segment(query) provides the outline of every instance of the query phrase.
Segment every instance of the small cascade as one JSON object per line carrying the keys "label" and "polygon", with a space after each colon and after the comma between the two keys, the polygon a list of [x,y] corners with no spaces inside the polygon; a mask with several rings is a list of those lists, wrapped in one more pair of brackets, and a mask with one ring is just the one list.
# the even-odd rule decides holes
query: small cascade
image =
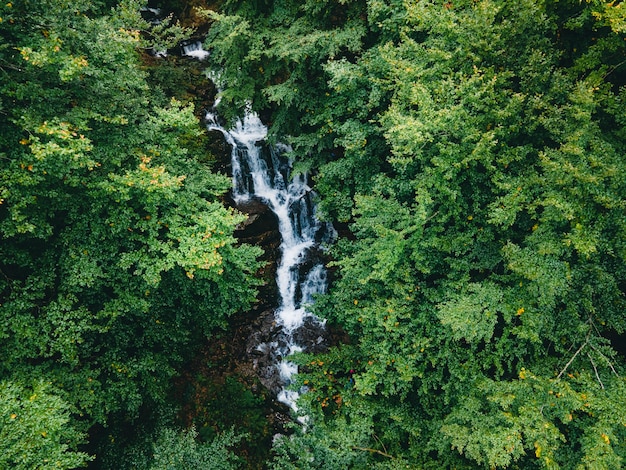
{"label": "small cascade", "polygon": [[195,41],[186,41],[181,44],[181,54],[184,56],[191,57],[200,60],[205,60],[209,56],[209,52],[203,49],[203,45],[201,41],[197,40]]}
{"label": "small cascade", "polygon": [[327,284],[326,270],[320,259],[320,244],[334,238],[334,231],[330,225],[317,221],[311,190],[304,175],[291,176],[291,163],[284,156],[286,146],[271,146],[266,143],[267,129],[256,114],[250,112],[231,129],[226,130],[218,123],[215,115],[208,112],[206,119],[209,130],[220,130],[232,148],[233,198],[238,205],[254,199],[260,200],[268,206],[277,218],[281,239],[280,251],[281,257],[277,269],[276,280],[280,298],[274,315],[275,321],[280,327],[280,333],[275,340],[256,345],[258,351],[271,350],[276,374],[280,377],[281,389],[278,393],[277,399],[297,411],[295,403],[299,392],[286,389],[298,367],[287,359],[289,355],[301,351],[310,351],[323,341],[324,323],[307,310],[316,295],[325,291]]}

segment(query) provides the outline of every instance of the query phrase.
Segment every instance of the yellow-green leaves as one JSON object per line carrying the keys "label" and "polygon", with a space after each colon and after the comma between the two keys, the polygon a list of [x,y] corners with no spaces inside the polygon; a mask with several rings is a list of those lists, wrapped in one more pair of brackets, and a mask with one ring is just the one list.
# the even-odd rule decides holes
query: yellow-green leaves
{"label": "yellow-green leaves", "polygon": [[[140,15],[141,2],[133,0],[118,2],[43,0],[0,5],[0,154],[0,377],[11,382],[45,379],[64,399],[64,403],[53,393],[11,391],[0,385],[1,422],[1,468],[78,468],[87,458],[74,452],[80,435],[72,430],[78,422],[86,430],[95,423],[114,427],[117,416],[129,423],[142,409],[162,406],[175,369],[226,322],[226,318],[255,300],[253,275],[260,250],[237,245],[232,232],[244,216],[224,207],[220,198],[231,185],[227,177],[210,172],[204,132],[191,105],[170,98],[156,83],[148,84],[146,65],[139,62],[139,49],[147,44],[138,30],[149,28]],[[171,44],[184,30],[165,26],[153,29],[158,45]],[[22,404],[14,395],[37,397]]]}
{"label": "yellow-green leaves", "polygon": [[[368,1],[365,7],[368,31],[363,50],[327,62],[310,75],[325,73],[327,88],[317,86],[316,106],[298,106],[302,85],[295,85],[300,76],[288,75],[266,93],[281,106],[279,113],[312,127],[287,127],[301,150],[302,167],[318,170],[315,181],[328,215],[350,225],[334,251],[337,276],[328,297],[319,299],[316,309],[350,335],[351,348],[335,350],[345,358],[344,369],[354,369],[353,399],[381,421],[369,449],[393,448],[399,441],[415,466],[437,465],[441,468],[539,466],[546,468],[619,466],[620,448],[614,436],[625,432],[580,397],[602,389],[598,403],[608,407],[621,392],[622,355],[610,351],[609,336],[617,344],[624,332],[625,189],[623,91],[623,42],[619,2],[448,1]],[[293,38],[281,33],[281,60],[290,56],[285,44]],[[302,30],[300,45],[323,37]],[[337,412],[353,418],[357,412],[346,406]],[[333,31],[332,25],[325,24],[323,34]],[[400,409],[412,417],[402,421]],[[319,400],[330,403],[332,394]]]}
{"label": "yellow-green leaves", "polygon": [[77,452],[77,447],[83,437],[70,422],[70,405],[51,390],[50,384],[38,380],[32,387],[24,386],[17,382],[8,382],[3,380],[0,385],[0,467],[20,470],[27,470],[35,468],[44,470],[61,469],[73,469],[84,465],[92,458],[83,452]]}
{"label": "yellow-green leaves", "polygon": [[470,343],[475,343],[479,341],[490,341],[497,321],[503,321],[502,314],[504,293],[500,287],[485,282],[481,284],[469,284],[459,295],[455,295],[453,299],[438,305],[438,316],[442,324],[452,330],[453,337],[458,340],[462,339]]}

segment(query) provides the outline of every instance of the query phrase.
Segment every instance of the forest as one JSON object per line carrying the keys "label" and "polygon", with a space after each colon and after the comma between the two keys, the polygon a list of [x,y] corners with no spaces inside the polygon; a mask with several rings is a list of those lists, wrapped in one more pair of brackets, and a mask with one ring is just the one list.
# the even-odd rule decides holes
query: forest
{"label": "forest", "polygon": [[[626,467],[626,6],[618,0],[3,0],[0,4],[0,469],[211,469],[617,469]],[[257,379],[231,367],[238,343],[232,339],[253,319],[273,281],[264,275],[271,252],[238,236],[247,216],[230,203],[231,183],[220,134],[207,131],[203,115],[213,104],[228,126],[253,109],[268,127],[268,142],[287,146],[295,177],[307,174],[317,199],[319,218],[335,227],[337,238],[328,248],[329,289],[309,308],[326,323],[333,339],[327,349],[292,356],[299,369],[290,389],[302,391],[297,404],[305,425],[280,407]],[[181,45],[191,38],[201,40],[207,56],[202,61],[180,55]]]}

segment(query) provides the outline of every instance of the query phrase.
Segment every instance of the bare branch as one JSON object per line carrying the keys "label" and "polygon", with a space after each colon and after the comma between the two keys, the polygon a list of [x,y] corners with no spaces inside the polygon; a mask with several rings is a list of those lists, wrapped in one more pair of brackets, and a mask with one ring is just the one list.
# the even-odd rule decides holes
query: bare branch
{"label": "bare branch", "polygon": [[373,436],[379,443],[382,447],[385,453],[387,450],[384,444],[376,434],[373,434]]}
{"label": "bare branch", "polygon": [[563,374],[568,368],[572,363],[577,356],[584,348],[588,343],[588,341],[585,341],[575,353],[565,366],[556,377],[556,380],[559,380]]}
{"label": "bare branch", "polygon": [[612,371],[618,378],[620,377],[618,373],[616,371],[610,360],[601,352],[596,348],[592,345],[590,343],[590,347],[604,359]]}
{"label": "bare branch", "polygon": [[596,332],[596,333],[599,337],[603,337],[602,336],[591,316],[589,318],[589,322],[590,324]]}
{"label": "bare branch", "polygon": [[391,455],[376,449],[366,448],[355,446],[350,447],[354,450],[358,450],[365,451],[372,453],[375,453],[391,459],[395,459],[395,457]]}
{"label": "bare branch", "polygon": [[604,389],[605,388],[600,378],[598,371],[594,362],[591,355],[588,352],[587,355],[589,359],[590,360],[595,373],[597,379],[600,384],[602,389]]}
{"label": "bare branch", "polygon": [[620,67],[626,63],[626,60],[625,60],[614,66],[601,78],[605,79],[616,70]]}

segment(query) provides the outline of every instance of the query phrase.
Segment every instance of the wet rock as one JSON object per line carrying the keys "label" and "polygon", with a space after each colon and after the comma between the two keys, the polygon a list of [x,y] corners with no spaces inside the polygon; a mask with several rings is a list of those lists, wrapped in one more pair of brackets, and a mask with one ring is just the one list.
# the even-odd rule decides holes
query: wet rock
{"label": "wet rock", "polygon": [[274,234],[280,241],[280,234],[278,230],[278,221],[275,215],[266,204],[258,200],[250,200],[238,204],[234,207],[248,216],[246,220],[238,225],[235,229],[235,235],[239,238],[245,238],[256,237],[263,235]]}
{"label": "wet rock", "polygon": [[244,243],[262,248],[264,253],[259,259],[264,263],[256,275],[264,284],[258,288],[257,304],[253,307],[253,311],[275,308],[278,301],[278,290],[276,279],[277,260],[280,256],[280,247],[281,237],[278,227],[278,222],[276,217],[266,204],[258,200],[251,199],[236,206],[237,209],[247,215],[247,219],[240,223],[236,228],[234,234],[240,243]]}
{"label": "wet rock", "polygon": [[276,363],[280,361],[280,354],[278,350],[279,346],[282,341],[281,337],[282,333],[280,328],[275,321],[273,310],[267,310],[263,312],[248,325],[248,334],[246,344],[246,359],[250,363],[255,374],[263,386],[269,390],[274,396],[280,391],[283,385]]}
{"label": "wet rock", "polygon": [[288,428],[289,424],[293,422],[290,412],[289,408],[285,405],[277,402],[277,407],[273,413],[268,416],[268,421],[272,424],[273,428],[278,432],[274,435],[274,439],[278,438],[278,436],[284,436],[292,433],[292,431]]}
{"label": "wet rock", "polygon": [[313,317],[307,317],[304,321],[303,325],[299,327],[292,333],[294,341],[298,344],[302,346],[304,351],[310,353],[320,353],[324,352],[328,349],[329,343],[328,333],[325,325]]}
{"label": "wet rock", "polygon": [[305,352],[318,353],[326,351],[329,345],[329,339],[324,325],[313,317],[307,317],[302,325],[295,330],[291,340],[277,323],[272,310],[266,310],[253,319],[241,330],[240,334],[246,337],[245,356],[241,360],[249,364],[254,374],[265,388],[275,397],[286,384],[280,373],[278,365],[282,360],[284,355],[288,354],[289,348],[293,341],[302,346]]}
{"label": "wet rock", "polygon": [[208,140],[207,149],[215,159],[213,169],[217,172],[228,175],[232,175],[231,158],[231,147],[225,140],[223,135],[220,131],[214,130],[210,130],[208,133]]}

